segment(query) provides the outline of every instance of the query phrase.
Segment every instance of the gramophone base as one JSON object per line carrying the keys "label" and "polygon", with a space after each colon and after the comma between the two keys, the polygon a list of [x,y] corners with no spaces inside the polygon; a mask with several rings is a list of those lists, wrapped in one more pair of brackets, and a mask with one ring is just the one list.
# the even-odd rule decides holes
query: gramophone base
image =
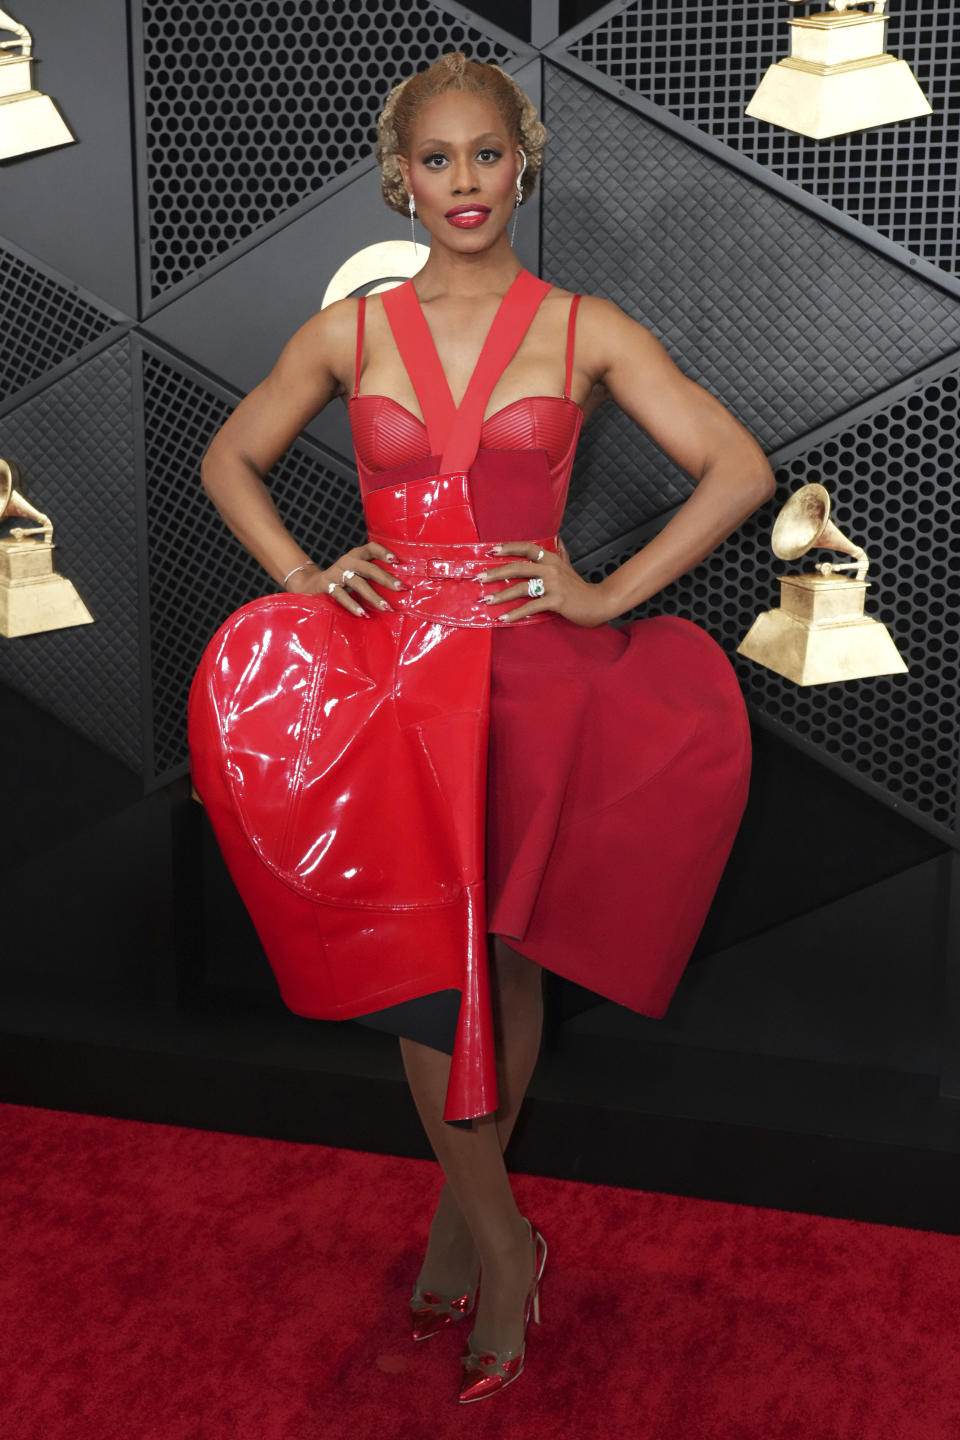
{"label": "gramophone base", "polygon": [[769,67],[745,112],[749,116],[812,138],[821,139],[928,115],[933,113],[907,62],[885,54],[872,63],[856,62],[850,66],[818,67],[822,74],[789,57]]}
{"label": "gramophone base", "polygon": [[868,616],[832,624],[809,624],[796,619],[779,608],[762,613],[755,621],[736,651],[801,686],[908,672],[906,666],[885,626]]}
{"label": "gramophone base", "polygon": [[65,577],[55,574],[22,581],[5,581],[0,577],[0,637],[14,638],[93,622],[93,618],[80,598],[72,582]]}
{"label": "gramophone base", "polygon": [[0,160],[6,159],[74,142],[75,138],[64,121],[51,97],[38,91],[28,92],[0,98]]}

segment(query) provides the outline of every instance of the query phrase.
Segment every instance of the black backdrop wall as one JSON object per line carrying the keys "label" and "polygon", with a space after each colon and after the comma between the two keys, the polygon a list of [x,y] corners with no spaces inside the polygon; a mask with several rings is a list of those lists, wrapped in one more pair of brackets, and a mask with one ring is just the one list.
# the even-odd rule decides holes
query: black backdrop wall
{"label": "black backdrop wall", "polygon": [[[514,27],[508,8],[339,0],[21,0],[12,8],[34,36],[35,85],[53,96],[79,143],[0,163],[0,453],[20,465],[26,494],[56,521],[59,568],[77,583],[96,624],[0,643],[6,738],[24,799],[6,808],[11,853],[4,893],[28,897],[8,925],[0,978],[6,997],[6,1096],[212,1124],[284,1127],[278,1111],[244,1110],[242,1083],[212,1111],[184,1079],[176,1102],[148,1096],[142,1070],[121,1098],[118,1055],[215,1053],[196,1015],[231,1014],[232,1061],[241,1066],[269,1029],[281,1065],[395,1074],[392,1057],[350,1049],[355,1028],[299,1025],[277,1011],[271,977],[187,792],[184,701],[204,642],[231,609],[271,587],[215,514],[199,487],[199,460],[213,432],[320,302],[331,274],[359,245],[406,235],[401,220],[382,205],[372,152],[375,116],[395,79],[453,47],[506,66],[540,103],[551,137],[541,192],[520,218],[521,258],[550,280],[610,296],[654,331],[686,372],[710,389],[756,434],[778,472],[779,496],[702,564],[649,604],[702,623],[731,653],[757,611],[774,602],[770,520],[788,493],[810,479],[827,483],[841,527],[871,552],[870,610],[890,626],[911,673],[802,690],[740,658],[735,661],[756,728],[757,760],[748,816],[697,953],[665,1022],[644,1021],[562,986],[554,995],[554,1040],[539,1081],[544,1103],[629,1101],[636,1114],[954,1152],[960,1088],[958,594],[952,571],[960,530],[956,462],[960,365],[960,254],[957,230],[960,22],[948,0],[893,5],[888,48],[908,60],[935,109],[933,117],[816,143],[746,118],[742,111],[766,66],[786,51],[786,3],[538,5]],[[692,482],[609,405],[585,431],[563,534],[582,573],[598,576],[635,551],[689,493]],[[344,416],[336,406],[313,421],[271,475],[279,509],[309,552],[332,558],[364,535]],[[102,1080],[58,1086],[38,1068],[68,1042]],[[711,1183],[670,1172],[675,1186]]]}

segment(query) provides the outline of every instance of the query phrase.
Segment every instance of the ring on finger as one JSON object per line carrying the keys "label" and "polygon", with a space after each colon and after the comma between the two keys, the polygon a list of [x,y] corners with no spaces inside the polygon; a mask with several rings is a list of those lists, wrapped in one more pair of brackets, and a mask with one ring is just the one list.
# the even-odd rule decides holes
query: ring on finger
{"label": "ring on finger", "polygon": [[539,563],[543,558],[545,552],[543,547],[540,547],[537,555],[535,558],[535,563]]}
{"label": "ring on finger", "polygon": [[342,572],[341,583],[344,583],[355,577],[356,572],[351,569],[346,569]]}
{"label": "ring on finger", "polygon": [[529,579],[527,585],[528,595],[533,598],[544,596],[545,588],[545,584],[542,577],[536,576]]}
{"label": "ring on finger", "polygon": [[330,582],[329,583],[327,588],[328,590],[328,594],[332,594],[335,588],[344,588],[341,586],[341,582],[335,580]]}

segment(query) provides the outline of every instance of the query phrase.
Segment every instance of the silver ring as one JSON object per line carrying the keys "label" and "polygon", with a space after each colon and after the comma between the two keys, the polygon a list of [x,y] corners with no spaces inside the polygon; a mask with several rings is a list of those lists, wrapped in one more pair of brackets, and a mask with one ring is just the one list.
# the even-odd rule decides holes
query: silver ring
{"label": "silver ring", "polygon": [[340,582],[334,581],[329,582],[328,587],[328,594],[332,594],[335,588],[342,588]]}
{"label": "silver ring", "polygon": [[545,591],[545,584],[543,578],[538,576],[529,578],[527,586],[528,595],[534,598],[542,596]]}
{"label": "silver ring", "polygon": [[346,569],[342,572],[341,583],[345,582],[354,577],[356,573],[353,569]]}
{"label": "silver ring", "polygon": [[541,546],[536,557],[536,563],[539,563],[543,558],[545,551]]}

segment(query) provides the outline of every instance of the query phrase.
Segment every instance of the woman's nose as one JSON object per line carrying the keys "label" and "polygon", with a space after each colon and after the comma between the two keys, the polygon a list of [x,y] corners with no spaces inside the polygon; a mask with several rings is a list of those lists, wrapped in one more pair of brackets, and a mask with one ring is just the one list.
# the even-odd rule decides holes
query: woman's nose
{"label": "woman's nose", "polygon": [[454,193],[459,195],[473,191],[477,188],[472,168],[467,161],[454,169],[453,177],[454,187]]}

